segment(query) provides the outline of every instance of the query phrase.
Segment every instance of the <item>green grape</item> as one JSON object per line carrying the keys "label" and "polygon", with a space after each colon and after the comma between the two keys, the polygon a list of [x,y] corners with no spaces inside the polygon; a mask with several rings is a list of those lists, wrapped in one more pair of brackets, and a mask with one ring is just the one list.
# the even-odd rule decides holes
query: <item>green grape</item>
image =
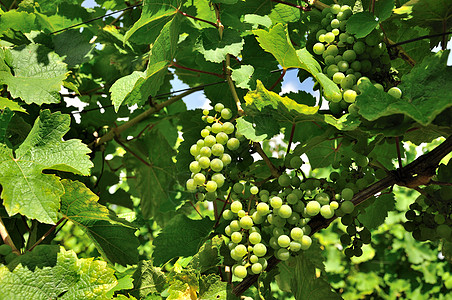
{"label": "green grape", "polygon": [[380,34],[377,30],[373,30],[370,34],[365,37],[365,41],[367,45],[371,46],[375,46],[376,45],[381,41],[381,37]]}
{"label": "green grape", "polygon": [[278,250],[275,255],[277,259],[282,260],[280,261],[285,261],[289,259],[290,258],[290,254],[289,250],[285,249],[286,248],[282,248]]}
{"label": "green grape", "polygon": [[200,166],[198,161],[194,161],[190,163],[189,168],[192,173],[197,173],[201,170],[201,166]]}
{"label": "green grape", "polygon": [[315,201],[309,201],[306,206],[306,212],[309,216],[313,216],[317,215],[320,211],[320,206],[319,202]]}
{"label": "green grape", "polygon": [[192,192],[196,191],[197,186],[196,185],[193,179],[188,179],[186,183],[186,187],[188,191]]}
{"label": "green grape", "polygon": [[223,145],[222,145],[218,143],[217,143],[213,145],[211,149],[211,153],[215,156],[219,156],[219,157],[224,153],[224,149]]}
{"label": "green grape", "polygon": [[225,182],[225,178],[223,174],[220,173],[216,173],[212,175],[211,180],[215,182],[216,183],[218,188],[221,188],[224,184]]}
{"label": "green grape", "polygon": [[383,91],[384,91],[384,87],[380,84],[379,83],[375,83],[374,85],[378,90]]}
{"label": "green grape", "polygon": [[335,36],[334,33],[330,32],[329,32],[325,34],[324,37],[324,41],[327,43],[331,43],[335,40]]}
{"label": "green grape", "polygon": [[239,232],[233,232],[231,235],[231,241],[234,243],[238,244],[242,239],[242,234]]}
{"label": "green grape", "polygon": [[346,50],[343,54],[343,56],[342,54],[344,60],[350,63],[356,60],[356,54],[354,50]]}
{"label": "green grape", "polygon": [[311,232],[311,227],[309,225],[305,225],[302,229],[305,235],[309,235]]}
{"label": "green grape", "polygon": [[257,205],[257,207],[256,208],[258,213],[262,215],[265,215],[269,213],[269,207],[267,203],[261,202]]}
{"label": "green grape", "polygon": [[221,110],[221,117],[226,120],[228,120],[232,118],[232,112],[229,108],[225,108]]}
{"label": "green grape", "polygon": [[262,224],[265,220],[263,216],[256,211],[254,213],[253,211],[252,218],[254,223],[257,224]]}
{"label": "green grape", "polygon": [[12,253],[12,249],[11,246],[10,246],[6,244],[2,244],[1,246],[0,244],[0,255],[5,256],[6,256]]}
{"label": "green grape", "polygon": [[201,136],[204,138],[210,134],[210,131],[208,129],[204,129],[202,130],[201,131]]}
{"label": "green grape", "polygon": [[229,209],[225,209],[222,214],[223,218],[226,220],[232,220],[234,217],[234,213],[230,210]]}
{"label": "green grape", "polygon": [[222,109],[224,109],[224,105],[222,103],[218,103],[214,106],[214,110],[217,112],[221,112]]}
{"label": "green grape", "polygon": [[291,216],[287,219],[287,222],[292,225],[294,225],[298,223],[300,219],[300,215],[296,212],[293,212]]}
{"label": "green grape", "polygon": [[291,241],[289,247],[290,250],[294,252],[296,252],[300,251],[302,246],[300,242],[295,241]]}
{"label": "green grape", "polygon": [[319,42],[319,43],[314,44],[313,48],[313,52],[318,55],[322,55],[325,50],[325,48],[324,44]]}
{"label": "green grape", "polygon": [[212,135],[209,135],[204,138],[204,146],[209,147],[213,146],[216,142],[216,138]]}
{"label": "green grape", "polygon": [[334,56],[330,55],[329,55],[325,57],[324,60],[326,66],[328,66],[332,65],[336,63],[335,60]]}
{"label": "green grape", "polygon": [[351,237],[347,234],[342,234],[340,238],[341,243],[344,245],[349,245],[351,242]]}
{"label": "green grape", "polygon": [[251,244],[257,244],[261,242],[261,235],[259,233],[255,232],[254,232],[249,235],[248,240],[249,240]]}
{"label": "green grape", "polygon": [[318,40],[320,35],[327,33],[327,31],[323,29],[319,30],[316,34],[316,40]]}
{"label": "green grape", "polygon": [[320,193],[315,196],[315,200],[321,204],[321,205],[325,205],[329,203],[330,199],[329,195],[323,192],[321,193]]}
{"label": "green grape", "polygon": [[333,80],[336,84],[340,84],[345,77],[345,75],[341,72],[336,72],[333,76]]}
{"label": "green grape", "polygon": [[[335,45],[330,45],[326,48],[325,52],[327,56],[328,55],[337,56],[339,52],[339,50],[337,46]],[[334,34],[333,35],[334,37]]]}
{"label": "green grape", "polygon": [[258,243],[253,246],[253,252],[256,256],[261,257],[267,254],[267,249],[265,245],[261,243]]}
{"label": "green grape", "polygon": [[190,154],[195,157],[198,155],[199,155],[199,149],[197,145],[192,145],[190,148]]}
{"label": "green grape", "polygon": [[346,248],[344,251],[345,256],[349,257],[349,258],[354,256],[354,253],[353,248],[349,247],[350,248]]}
{"label": "green grape", "polygon": [[242,211],[243,206],[241,202],[239,201],[233,201],[230,206],[230,210],[234,213],[238,213],[241,209]]}
{"label": "green grape", "polygon": [[237,265],[234,269],[234,271],[233,272],[235,276],[242,279],[246,277],[247,275],[247,269],[246,267],[241,265]]}
{"label": "green grape", "polygon": [[193,176],[194,183],[197,185],[203,185],[205,183],[206,179],[205,175],[201,173],[198,173]]}
{"label": "green grape", "polygon": [[330,207],[334,210],[338,209],[339,205],[340,204],[336,201],[332,201],[330,204]]}
{"label": "green grape", "polygon": [[241,228],[246,229],[250,229],[254,224],[252,218],[249,216],[243,216],[245,217],[240,218],[240,224]]}
{"label": "green grape", "polygon": [[234,184],[233,187],[233,191],[238,194],[241,194],[244,190],[244,185],[241,183],[238,182]]}
{"label": "green grape", "polygon": [[283,218],[287,219],[288,218],[292,215],[292,209],[289,205],[285,204],[283,204],[279,209],[278,215]]}
{"label": "green grape", "polygon": [[271,237],[269,241],[269,244],[272,249],[276,249],[275,250],[280,248],[279,244],[278,246],[277,238],[275,237]]}
{"label": "green grape", "polygon": [[312,243],[312,239],[307,235],[304,235],[301,240],[301,249],[303,250],[308,250]]}
{"label": "green grape", "polygon": [[241,244],[240,244],[238,245],[234,248],[234,249],[237,255],[237,256],[241,257],[245,256],[248,252],[247,247],[245,245]]}
{"label": "green grape", "polygon": [[[221,161],[222,161],[224,166],[226,166],[230,164],[232,160],[231,156],[228,154],[226,153],[221,156],[220,157]],[[209,164],[210,166],[210,163]]]}
{"label": "green grape", "polygon": [[[229,225],[231,229],[233,232],[240,231],[241,229],[240,224],[238,220],[234,220],[232,221],[231,221]],[[233,212],[235,212],[232,209],[230,210]]]}
{"label": "green grape", "polygon": [[440,224],[442,225],[438,225],[438,227],[436,229],[436,233],[437,233],[439,237],[448,239],[451,236],[452,230],[450,226],[446,224]]}
{"label": "green grape", "polygon": [[201,148],[199,152],[199,155],[206,157],[210,157],[212,153],[210,147],[205,146]]}
{"label": "green grape", "polygon": [[281,198],[277,196],[275,196],[270,199],[270,204],[273,208],[277,209],[281,207],[283,202]]}
{"label": "green grape", "polygon": [[290,166],[294,169],[299,169],[303,163],[303,161],[299,156],[295,156],[290,159]]}
{"label": "green grape", "polygon": [[[348,214],[347,214],[342,217],[341,218],[341,223],[346,226],[350,225],[351,223],[352,225],[353,219],[352,215]],[[341,205],[341,209],[342,211],[342,207]],[[343,206],[343,203],[342,204]]]}
{"label": "green grape", "polygon": [[222,131],[222,124],[218,123],[214,123],[212,126],[212,132],[216,134]]}
{"label": "green grape", "polygon": [[280,175],[278,178],[278,184],[283,187],[287,187],[291,185],[290,184],[291,179],[290,179],[289,175],[288,175],[284,173],[285,174]]}
{"label": "green grape", "polygon": [[336,36],[338,36],[340,34],[340,30],[336,28],[335,28],[330,31]]}
{"label": "green grape", "polygon": [[217,133],[215,137],[216,141],[216,143],[223,145],[225,145],[226,144],[228,140],[228,136],[227,134],[223,132],[218,132],[220,133]]}
{"label": "green grape", "polygon": [[281,247],[285,248],[289,246],[290,242],[291,241],[289,236],[283,234],[278,237],[278,245]]}
{"label": "green grape", "polygon": [[304,235],[304,233],[302,229],[298,227],[293,227],[290,232],[290,236],[293,240],[297,241],[301,241],[301,240]]}
{"label": "green grape", "polygon": [[212,116],[208,116],[206,120],[207,120],[208,123],[213,123],[215,120],[216,119]]}
{"label": "green grape", "polygon": [[278,226],[276,227],[281,227],[285,226],[286,222],[287,222],[286,219],[279,217],[281,216],[275,215],[273,218],[273,225]]}
{"label": "green grape", "polygon": [[327,73],[328,77],[332,78],[334,74],[338,72],[339,71],[339,67],[338,69],[337,65],[333,64],[331,65],[329,65],[327,69]]}
{"label": "green grape", "polygon": [[329,219],[333,217],[334,215],[334,210],[329,206],[331,205],[323,205],[320,209],[320,213],[324,218]]}
{"label": "green grape", "polygon": [[207,116],[208,114],[209,116],[209,110],[208,109],[204,109],[203,111],[203,115]]}
{"label": "green grape", "polygon": [[370,231],[366,228],[362,228],[364,229],[360,231],[359,234],[361,241],[365,244],[369,244],[371,241],[371,235]]}
{"label": "green grape", "polygon": [[352,189],[348,188],[344,188],[341,193],[342,199],[345,199],[343,200],[348,201],[352,199],[354,195],[354,193]]}
{"label": "green grape", "polygon": [[397,87],[393,87],[389,89],[387,93],[397,99],[401,98],[402,94],[402,91]]}
{"label": "green grape", "polygon": [[222,129],[224,133],[228,134],[232,134],[233,133],[235,129],[234,125],[230,122],[224,122],[223,125]]}
{"label": "green grape", "polygon": [[435,215],[434,219],[435,223],[440,225],[445,223],[446,219],[445,219],[444,215],[440,214],[436,214],[438,215]]}
{"label": "green grape", "polygon": [[217,186],[216,182],[212,181],[208,181],[206,184],[205,188],[207,192],[215,192],[217,188]]}
{"label": "green grape", "polygon": [[295,187],[299,186],[301,182],[300,178],[296,175],[295,176],[291,178],[291,185]]}
{"label": "green grape", "polygon": [[353,251],[354,256],[357,257],[361,256],[363,253],[362,249],[360,248],[354,248]]}
{"label": "green grape", "polygon": [[260,189],[256,186],[252,186],[250,189],[250,193],[254,195],[258,194],[259,190]]}
{"label": "green grape", "polygon": [[325,34],[321,34],[318,38],[317,40],[320,42],[323,42],[321,43],[325,42]]}
{"label": "green grape", "polygon": [[[352,88],[354,84],[354,82],[355,76],[353,74],[349,74],[345,78],[344,77],[340,83],[341,86],[344,91],[348,90]],[[345,91],[344,93],[344,101],[346,96]],[[356,92],[355,93],[356,95]]]}
{"label": "green grape", "polygon": [[246,212],[242,209],[243,210],[239,210],[237,213],[238,217],[240,217],[240,218],[245,216],[246,214]]}
{"label": "green grape", "polygon": [[299,198],[295,193],[293,193],[289,194],[286,198],[286,201],[290,204],[294,205],[295,204],[298,202]]}
{"label": "green grape", "polygon": [[335,28],[339,28],[340,24],[340,21],[337,19],[333,19],[330,24],[332,28],[337,29]]}
{"label": "green grape", "polygon": [[352,224],[348,226],[347,225],[346,232],[350,235],[355,235],[357,231],[356,232],[356,227]]}
{"label": "green grape", "polygon": [[345,61],[341,60],[343,61],[339,61],[337,64],[339,71],[344,72],[346,72],[349,68],[349,63]]}
{"label": "green grape", "polygon": [[215,158],[210,162],[210,165],[211,169],[215,172],[220,172],[222,170],[224,165],[223,164],[222,160],[218,159],[219,158]]}
{"label": "green grape", "polygon": [[[233,232],[230,226],[228,224],[225,228],[225,233],[227,236],[231,236]],[[224,218],[224,213],[223,216]]]}
{"label": "green grape", "polygon": [[230,138],[227,143],[227,148],[232,151],[237,150],[239,148],[240,144],[239,140],[236,138]]}
{"label": "green grape", "polygon": [[259,274],[263,271],[263,267],[262,264],[258,263],[253,263],[251,267],[251,271],[255,274]]}

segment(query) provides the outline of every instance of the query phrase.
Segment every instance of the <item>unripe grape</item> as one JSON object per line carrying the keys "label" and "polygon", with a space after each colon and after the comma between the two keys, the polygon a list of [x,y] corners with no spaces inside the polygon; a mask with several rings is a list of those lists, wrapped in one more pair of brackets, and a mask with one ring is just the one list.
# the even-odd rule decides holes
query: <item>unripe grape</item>
{"label": "unripe grape", "polygon": [[196,191],[196,185],[193,179],[188,179],[186,183],[186,187],[188,191],[192,192]]}
{"label": "unripe grape", "polygon": [[222,109],[224,109],[224,105],[222,103],[218,103],[216,104],[215,104],[214,108],[216,112],[221,112]]}
{"label": "unripe grape", "polygon": [[204,109],[203,111],[203,115],[207,116],[208,114],[209,116],[209,110],[208,109]]}
{"label": "unripe grape", "polygon": [[212,123],[212,132],[216,134],[222,131],[222,124],[218,123],[214,123],[213,125]]}
{"label": "unripe grape", "polygon": [[240,226],[244,229],[250,229],[253,225],[254,224],[252,218],[249,216],[245,216],[240,219]]}
{"label": "unripe grape", "polygon": [[210,157],[212,153],[211,150],[211,148],[206,146],[205,146],[201,148],[199,152],[199,153],[201,156]]}
{"label": "unripe grape", "polygon": [[344,90],[343,98],[345,102],[350,103],[354,103],[356,100],[357,95],[356,91],[349,89],[345,91]]}
{"label": "unripe grape", "polygon": [[198,149],[197,145],[192,145],[190,148],[190,154],[195,157],[199,154],[199,147]]}
{"label": "unripe grape", "polygon": [[208,123],[213,123],[215,120],[216,119],[212,116],[208,116],[206,120],[207,120]]}
{"label": "unripe grape", "polygon": [[241,244],[240,244],[238,245],[234,248],[234,249],[236,253],[239,257],[243,257],[244,256],[248,253],[247,248],[245,245]]}
{"label": "unripe grape", "polygon": [[197,185],[202,185],[204,184],[206,179],[205,175],[201,173],[198,173],[193,176],[194,183]]}
{"label": "unripe grape", "polygon": [[436,229],[436,233],[437,233],[439,237],[447,239],[450,238],[452,230],[450,226],[446,224],[440,224]]}
{"label": "unripe grape", "polygon": [[216,143],[216,139],[213,135],[209,135],[204,138],[204,146],[210,147],[214,145]]}
{"label": "unripe grape", "polygon": [[204,138],[210,134],[210,131],[208,129],[204,129],[202,130],[201,131],[201,136]]}
{"label": "unripe grape", "polygon": [[263,266],[259,263],[254,263],[251,268],[251,269],[254,274],[258,274],[262,272],[263,268]]}
{"label": "unripe grape", "polygon": [[242,240],[242,234],[239,232],[233,232],[231,235],[231,241],[237,244]]}
{"label": "unripe grape", "polygon": [[300,242],[295,241],[291,241],[289,247],[290,250],[294,252],[299,252],[297,251],[301,250],[301,248],[302,246]]}
{"label": "unripe grape", "polygon": [[338,209],[339,207],[339,203],[337,201],[334,201],[330,202],[330,207],[334,210]]}
{"label": "unripe grape", "polygon": [[299,169],[303,163],[303,161],[299,156],[295,156],[291,158],[290,162],[290,166],[294,169]]}
{"label": "unripe grape", "polygon": [[220,157],[220,158],[223,163],[224,166],[226,166],[230,164],[232,160],[231,156],[229,154],[225,153]]}
{"label": "unripe grape", "polygon": [[257,244],[261,242],[261,236],[260,234],[256,232],[252,232],[251,234],[250,232],[249,238],[248,238],[251,244]]}
{"label": "unripe grape", "polygon": [[335,36],[334,33],[330,32],[329,32],[325,34],[324,37],[324,41],[327,43],[331,43],[335,40]]}
{"label": "unripe grape", "polygon": [[220,188],[224,185],[225,179],[224,175],[220,173],[216,173],[212,175],[211,180],[214,180],[212,181],[216,182],[218,188]]}
{"label": "unripe grape", "polygon": [[290,244],[290,240],[291,241],[289,236],[285,235],[280,235],[277,240],[278,241],[278,245],[283,248],[287,248]]}
{"label": "unripe grape", "polygon": [[291,229],[290,236],[293,240],[298,241],[300,241],[304,234],[302,229],[298,227],[295,227]]}
{"label": "unripe grape", "polygon": [[236,277],[244,279],[247,275],[247,270],[245,266],[239,265],[235,267],[233,272]]}
{"label": "unripe grape", "polygon": [[329,195],[323,192],[321,193],[320,193],[315,196],[315,200],[318,202],[320,203],[318,204],[324,205],[329,203],[330,199]]}
{"label": "unripe grape", "polygon": [[232,151],[237,150],[239,148],[240,144],[239,140],[236,138],[230,138],[227,143],[227,148]]}
{"label": "unripe grape", "polygon": [[246,214],[246,212],[242,209],[243,210],[239,210],[237,213],[238,217],[240,217],[240,218],[245,216]]}
{"label": "unripe grape", "polygon": [[261,243],[258,243],[253,246],[253,252],[256,256],[261,257],[267,254],[267,249],[265,245]]}
{"label": "unripe grape", "polygon": [[380,84],[379,83],[375,83],[374,85],[378,90],[383,91],[384,91],[384,87]]}
{"label": "unripe grape", "polygon": [[225,209],[222,214],[223,218],[226,220],[232,220],[234,217],[234,213],[230,210],[229,209]]}
{"label": "unripe grape", "polygon": [[290,185],[290,181],[291,181],[289,176],[288,175],[284,173],[285,174],[283,174],[278,177],[278,184],[283,187],[288,187]]}
{"label": "unripe grape", "polygon": [[289,250],[285,249],[286,248],[282,248],[277,251],[275,256],[279,259],[279,260],[284,261],[288,260],[290,258],[290,254]]}
{"label": "unripe grape", "polygon": [[206,184],[205,188],[207,192],[215,192],[217,188],[217,186],[216,182],[212,181],[208,181]]}
{"label": "unripe grape", "polygon": [[347,201],[347,200],[351,200],[353,198],[354,194],[353,190],[349,188],[344,188],[341,193],[342,198]]}
{"label": "unripe grape", "polygon": [[228,134],[232,134],[233,133],[235,128],[233,124],[230,122],[224,122],[223,125],[222,129],[224,133]]}
{"label": "unripe grape", "polygon": [[280,197],[276,196],[275,196],[270,199],[270,205],[274,208],[276,209],[281,207],[282,205],[282,199]]}
{"label": "unripe grape", "polygon": [[356,60],[356,55],[355,51],[351,50],[346,50],[343,54],[343,56],[342,54],[344,60],[350,63]]}
{"label": "unripe grape", "polygon": [[195,161],[194,161],[190,163],[189,168],[192,173],[198,173],[201,169],[201,165],[200,167],[199,162]]}
{"label": "unripe grape", "polygon": [[306,212],[309,216],[313,216],[317,215],[320,211],[320,206],[319,202],[315,201],[309,201],[306,206]]}
{"label": "unripe grape", "polygon": [[303,250],[308,250],[312,243],[312,239],[307,235],[304,235],[301,240],[301,249]]}
{"label": "unripe grape", "polygon": [[233,187],[233,191],[238,194],[241,194],[244,190],[244,185],[238,182],[234,184]]}
{"label": "unripe grape", "polygon": [[323,205],[320,210],[320,213],[324,218],[329,219],[333,217],[334,215],[334,211],[335,210],[331,209],[330,205]]}
{"label": "unripe grape", "polygon": [[220,172],[223,168],[223,164],[222,160],[218,159],[219,158],[215,158],[211,161],[210,165],[211,169],[216,172]]}
{"label": "unripe grape", "polygon": [[[339,51],[338,47],[335,45],[330,45],[326,48],[325,53],[325,55],[331,55],[336,57],[338,55]],[[333,35],[334,37],[334,34]]]}
{"label": "unripe grape", "polygon": [[292,209],[289,205],[285,204],[283,204],[279,209],[278,215],[283,218],[287,219],[288,218],[292,215]]}
{"label": "unripe grape", "polygon": [[218,143],[217,143],[213,145],[211,149],[211,153],[215,156],[220,156],[224,153],[224,149],[223,145],[222,145]]}
{"label": "unripe grape", "polygon": [[389,89],[387,93],[397,99],[401,98],[402,94],[402,91],[397,87],[393,87]]}
{"label": "unripe grape", "polygon": [[256,186],[252,186],[250,189],[250,193],[254,195],[258,194],[259,190],[260,189]]}
{"label": "unripe grape", "polygon": [[316,43],[313,47],[313,52],[318,55],[322,55],[325,50],[325,47],[323,43]]}
{"label": "unripe grape", "polygon": [[221,110],[221,117],[225,119],[226,120],[228,120],[232,118],[232,112],[229,108],[225,108]]}
{"label": "unripe grape", "polygon": [[238,213],[241,209],[242,211],[243,206],[241,202],[239,201],[233,201],[231,204],[230,209],[233,213]]}
{"label": "unripe grape", "polygon": [[216,139],[216,143],[223,145],[225,145],[226,144],[228,139],[228,135],[227,134],[223,132],[218,132],[220,133],[217,133],[215,137]]}

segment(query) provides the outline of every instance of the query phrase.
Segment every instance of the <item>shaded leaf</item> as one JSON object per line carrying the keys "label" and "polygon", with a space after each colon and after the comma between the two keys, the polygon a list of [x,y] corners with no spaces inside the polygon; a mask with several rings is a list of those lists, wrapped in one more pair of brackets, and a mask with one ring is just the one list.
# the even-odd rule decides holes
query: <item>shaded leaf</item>
{"label": "shaded leaf", "polygon": [[256,134],[256,130],[252,123],[248,121],[243,117],[239,117],[241,118],[236,119],[237,126],[237,132],[243,135],[248,139],[254,142],[260,142],[265,140],[268,136],[267,134],[263,134],[258,136]]}
{"label": "shaded leaf", "polygon": [[130,293],[136,297],[140,299],[145,297],[149,294],[154,293],[161,293],[166,287],[166,277],[164,273],[157,267],[153,265],[152,261],[139,261],[137,268],[133,275],[133,283],[134,285]]}
{"label": "shaded leaf", "polygon": [[347,32],[356,36],[356,38],[362,38],[366,36],[374,30],[378,23],[374,16],[370,12],[364,11],[366,12],[360,12],[355,14],[351,16],[347,22],[346,27]]}
{"label": "shaded leaf", "polygon": [[6,108],[10,109],[12,111],[26,112],[27,111],[18,104],[18,103],[12,100],[2,97],[0,97],[0,109],[3,110]]}
{"label": "shaded leaf", "polygon": [[367,207],[366,207],[364,211],[359,214],[358,219],[366,228],[371,229],[377,228],[379,225],[383,224],[387,216],[389,211],[394,210],[395,204],[394,194],[383,194],[377,197],[373,203]]}

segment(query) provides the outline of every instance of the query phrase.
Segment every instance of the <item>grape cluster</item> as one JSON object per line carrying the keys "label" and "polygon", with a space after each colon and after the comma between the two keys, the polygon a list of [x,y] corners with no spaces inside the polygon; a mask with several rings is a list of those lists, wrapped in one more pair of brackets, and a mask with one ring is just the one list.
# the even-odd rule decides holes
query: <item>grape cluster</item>
{"label": "grape cluster", "polygon": [[429,240],[434,241],[442,239],[452,242],[452,209],[450,202],[452,199],[452,188],[448,187],[444,187],[437,190],[427,190],[427,196],[422,195],[417,198],[415,202],[410,205],[408,210],[405,215],[408,221],[404,223],[405,229],[411,233],[416,240],[423,241]]}
{"label": "grape cluster", "polygon": [[[317,42],[313,46],[313,52],[322,57],[324,65],[323,72],[341,88],[341,93],[338,93],[326,99],[330,101],[330,108],[333,112],[338,112],[355,102],[356,96],[361,93],[360,86],[363,81],[369,81],[369,78],[380,79],[382,75],[389,72],[390,66],[390,58],[381,32],[375,29],[364,38],[358,38],[346,32],[346,27],[347,21],[353,14],[352,9],[347,5],[334,4],[332,6],[322,10],[322,17],[321,24],[323,28],[319,30],[315,33]],[[400,98],[402,94],[400,89],[396,87],[391,87],[386,91],[393,97]],[[384,91],[384,86],[380,83],[373,81],[374,86]]]}
{"label": "grape cluster", "polygon": [[235,126],[231,122],[227,121],[222,122],[221,120],[228,120],[232,118],[232,112],[229,108],[225,108],[223,104],[219,103],[214,106],[215,113],[212,117],[209,110],[204,110],[202,119],[208,124],[201,130],[200,134],[202,138],[190,147],[190,154],[196,159],[189,164],[189,169],[191,172],[191,178],[187,180],[186,185],[187,190],[191,192],[195,192],[199,191],[198,197],[216,198],[216,191],[224,186],[226,177],[221,173],[223,169],[230,164],[232,160],[231,155],[225,152],[226,149],[233,151],[239,148],[241,142],[235,137],[231,137],[235,130]]}

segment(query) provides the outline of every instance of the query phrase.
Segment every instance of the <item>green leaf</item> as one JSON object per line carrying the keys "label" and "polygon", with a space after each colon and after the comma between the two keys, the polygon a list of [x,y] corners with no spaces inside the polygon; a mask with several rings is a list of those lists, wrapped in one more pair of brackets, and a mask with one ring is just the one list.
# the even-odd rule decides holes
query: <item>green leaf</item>
{"label": "green leaf", "polygon": [[213,3],[217,3],[230,4],[234,4],[238,2],[238,0],[212,0]]}
{"label": "green leaf", "polygon": [[260,142],[265,140],[268,136],[267,134],[263,134],[258,136],[256,134],[256,130],[252,123],[248,121],[243,117],[239,117],[241,118],[236,119],[237,126],[237,132],[244,135],[246,138],[254,142]]}
{"label": "green leaf", "polygon": [[388,214],[388,212],[394,210],[395,204],[394,194],[383,194],[377,197],[373,203],[364,209],[364,211],[359,214],[358,219],[363,225],[369,229],[374,229],[383,224]]}
{"label": "green leaf", "polygon": [[173,187],[176,181],[177,172],[172,158],[176,153],[168,143],[164,136],[157,131],[152,131],[148,134],[145,134],[141,139],[137,139],[134,143],[129,143],[129,147],[143,160],[141,160],[129,153],[126,154],[124,161],[128,171],[136,177],[127,180],[130,186],[129,192],[136,196],[141,200],[140,204],[142,213],[145,218],[149,218],[154,217],[165,211],[173,211],[180,202],[180,200],[174,200],[176,193]]}
{"label": "green leaf", "polygon": [[0,23],[0,36],[11,30],[18,31],[24,33],[28,33],[39,28],[35,24],[36,19],[36,15],[21,11],[11,10],[1,14]]}
{"label": "green leaf", "polygon": [[378,22],[375,18],[371,13],[366,11],[367,12],[360,12],[355,14],[351,16],[347,22],[346,27],[347,32],[356,36],[356,38],[362,38],[368,35],[377,26]]}
{"label": "green leaf", "polygon": [[145,298],[148,294],[157,293],[161,293],[166,287],[166,278],[165,273],[162,272],[160,268],[154,266],[152,261],[139,261],[137,268],[133,275],[134,282],[133,280],[134,286],[129,292],[134,296],[140,299]]}
{"label": "green leaf", "polygon": [[144,80],[145,72],[138,71],[134,71],[132,74],[122,77],[115,82],[111,87],[110,90],[112,102],[115,108],[116,113],[117,112],[121,104],[125,101],[130,104],[134,103],[134,99],[130,96],[136,85],[139,80]]}
{"label": "green leaf", "polygon": [[393,0],[381,0],[376,2],[375,3],[375,14],[378,18],[378,21],[381,22],[387,19],[392,15],[392,11],[395,5]]}
{"label": "green leaf", "polygon": [[90,59],[91,53],[95,46],[95,44],[90,42],[92,35],[87,31],[80,32],[79,30],[68,30],[63,32],[56,35],[52,35],[52,39],[55,46],[55,51],[59,56],[64,57],[64,61],[68,64],[69,67],[74,67],[88,61]]}
{"label": "green leaf", "polygon": [[327,123],[335,127],[340,130],[344,131],[348,131],[355,130],[361,123],[359,116],[357,115],[346,114],[341,116],[339,119],[334,117],[334,116],[327,114],[326,114],[324,119],[326,123]]}
{"label": "green leaf", "polygon": [[98,203],[98,197],[92,192],[81,182],[66,180],[62,180],[62,182],[65,192],[61,199],[61,212],[65,217],[84,230],[94,243],[99,251],[106,259],[113,263],[118,263],[122,265],[133,264],[138,263],[138,250],[139,242],[134,233],[136,229],[126,221],[118,218],[114,213]]}
{"label": "green leaf", "polygon": [[244,16],[244,22],[252,24],[256,26],[260,25],[264,27],[268,28],[272,25],[272,21],[269,16],[264,16],[253,14],[247,14],[245,15]]}
{"label": "green leaf", "polygon": [[12,70],[0,69],[0,84],[6,84],[11,96],[15,98],[19,97],[28,104],[34,103],[40,105],[47,103],[60,103],[60,96],[59,92],[68,74],[66,65],[59,56],[42,45],[34,44],[24,46],[20,46],[10,50],[6,50],[6,54],[8,58],[7,63]]}
{"label": "green leaf", "polygon": [[256,36],[256,38],[262,48],[266,51],[271,53],[277,60],[280,65],[284,68],[290,68],[294,67],[297,68],[301,66],[300,61],[294,48],[292,45],[288,36],[287,27],[280,23],[279,23],[272,27],[269,31],[261,29],[255,30],[253,32]]}
{"label": "green leaf", "polygon": [[[14,114],[9,108],[3,108],[3,110],[0,110],[0,143],[4,144],[6,143],[8,126]],[[1,100],[6,98],[0,98],[0,106],[1,104]]]}
{"label": "green leaf", "polygon": [[239,69],[233,69],[231,74],[231,78],[236,82],[236,86],[245,89],[251,90],[250,83],[250,81],[254,72],[254,67],[250,65],[241,65]]}
{"label": "green leaf", "polygon": [[6,108],[8,108],[12,111],[26,112],[27,111],[23,108],[16,102],[12,100],[2,97],[0,97],[0,109],[3,110]]}
{"label": "green leaf", "polygon": [[221,277],[215,274],[210,274],[206,276],[205,275],[201,276],[199,284],[199,295],[198,300],[225,300],[230,299],[227,292],[228,288],[228,283],[221,280]]}
{"label": "green leaf", "polygon": [[124,43],[130,39],[134,42],[140,44],[149,44],[153,43],[163,26],[173,18],[181,4],[181,0],[172,0],[168,1],[156,0],[144,0],[142,8],[142,13],[140,19],[126,32],[124,39]]}
{"label": "green leaf", "polygon": [[243,48],[244,42],[238,31],[232,29],[226,28],[223,32],[222,38],[220,38],[218,30],[214,28],[204,28],[202,32],[201,38],[197,44],[196,50],[203,54],[205,59],[212,62],[216,63],[220,63],[225,60],[227,54],[230,54],[234,56],[239,56]]}
{"label": "green leaf", "polygon": [[190,264],[193,268],[198,270],[203,273],[222,264],[222,260],[220,256],[220,248],[224,242],[223,238],[219,237],[215,237],[211,240],[207,240],[204,244],[194,256]]}
{"label": "green leaf", "polygon": [[184,215],[176,215],[163,229],[161,233],[155,238],[154,243],[155,248],[153,255],[154,261],[157,266],[165,263],[170,259],[181,256],[186,257],[196,254],[203,241],[208,235],[212,229],[214,222],[208,218],[205,218],[201,220],[194,220],[190,219]]}
{"label": "green leaf", "polygon": [[40,299],[44,300],[51,299],[107,299],[106,294],[111,289],[118,283],[114,275],[114,270],[107,266],[106,262],[98,260],[88,259],[78,259],[76,255],[73,251],[65,251],[62,247],[58,253],[54,250],[58,250],[58,246],[54,246],[42,245],[35,248],[33,252],[27,252],[10,263],[15,265],[9,266],[0,265],[0,287],[3,299]]}
{"label": "green leaf", "polygon": [[434,118],[447,108],[452,106],[452,102],[449,100],[452,95],[452,82],[448,79],[452,74],[452,67],[447,66],[447,58],[450,51],[441,51],[436,54],[426,57],[422,63],[416,65],[409,74],[402,77],[402,82],[399,86],[403,93],[401,99],[397,99],[384,92],[379,90],[369,83],[365,82],[363,86],[363,93],[357,97],[356,105],[358,106],[360,114],[365,118],[371,121],[375,120],[383,116],[387,116],[399,113],[407,115],[422,125],[426,126],[432,122]]}
{"label": "green leaf", "polygon": [[273,24],[281,23],[283,24],[293,22],[295,22],[299,20],[301,15],[301,10],[298,8],[284,4],[280,3],[277,3],[274,7],[269,15],[270,18]]}
{"label": "green leaf", "polygon": [[66,141],[62,140],[63,136],[69,131],[70,117],[58,112],[51,114],[49,110],[44,110],[40,114],[28,136],[15,153],[4,145],[0,143],[0,183],[3,187],[2,196],[6,210],[10,216],[19,213],[32,219],[36,219],[40,222],[54,224],[58,219],[57,215],[60,204],[60,198],[64,191],[63,187],[58,177],[52,174],[43,174],[42,170],[56,170],[88,176],[92,165],[87,154],[91,151],[79,140],[73,139]]}

